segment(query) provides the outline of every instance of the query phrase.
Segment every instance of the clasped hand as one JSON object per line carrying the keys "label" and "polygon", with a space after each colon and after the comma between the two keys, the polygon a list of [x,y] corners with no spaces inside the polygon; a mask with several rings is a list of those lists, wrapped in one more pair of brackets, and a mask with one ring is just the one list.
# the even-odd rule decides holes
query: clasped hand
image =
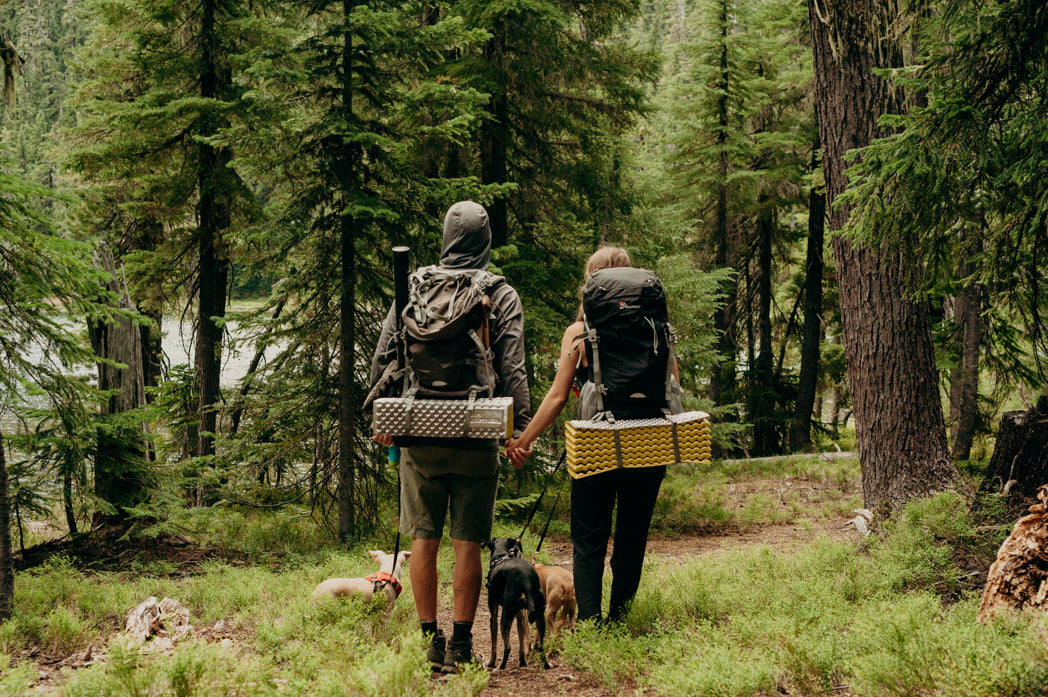
{"label": "clasped hand", "polygon": [[527,447],[521,446],[521,438],[511,438],[506,442],[505,447],[504,454],[511,462],[516,469],[521,469],[526,461],[532,455],[532,448],[529,443]]}

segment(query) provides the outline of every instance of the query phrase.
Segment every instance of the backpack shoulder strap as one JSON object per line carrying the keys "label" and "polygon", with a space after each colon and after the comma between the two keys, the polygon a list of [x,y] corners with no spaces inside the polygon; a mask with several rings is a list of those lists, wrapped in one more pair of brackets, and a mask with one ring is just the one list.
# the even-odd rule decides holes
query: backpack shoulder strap
{"label": "backpack shoulder strap", "polygon": [[[668,352],[666,365],[665,388],[666,405],[663,410],[664,415],[668,416],[671,412],[671,407],[673,395],[673,367],[675,363],[675,351],[676,335],[671,325],[666,323],[666,336],[668,347]],[[677,432],[674,430],[675,438]]]}
{"label": "backpack shoulder strap", "polygon": [[583,335],[590,346],[592,355],[591,368],[595,388],[596,410],[593,420],[606,420],[610,423],[614,423],[616,417],[610,412],[605,410],[603,396],[606,390],[602,380],[599,353],[599,338],[596,329],[590,326],[584,315],[583,319],[585,330]]}

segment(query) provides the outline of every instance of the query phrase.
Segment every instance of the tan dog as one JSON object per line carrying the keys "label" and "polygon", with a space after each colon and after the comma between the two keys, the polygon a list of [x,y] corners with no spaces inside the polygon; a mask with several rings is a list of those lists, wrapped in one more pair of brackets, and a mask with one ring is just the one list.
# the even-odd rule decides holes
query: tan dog
{"label": "tan dog", "polygon": [[395,565],[393,555],[377,550],[372,550],[368,553],[380,566],[379,572],[363,578],[333,578],[325,580],[318,584],[312,595],[315,600],[324,597],[359,596],[370,601],[378,590],[384,591],[388,607],[391,612],[394,602],[402,590],[400,579],[404,564],[411,555],[411,551],[400,551]]}
{"label": "tan dog", "polygon": [[[567,622],[570,627],[573,623],[577,607],[572,573],[562,567],[534,564],[546,599],[545,617],[547,626],[551,633],[564,627]],[[559,618],[555,625],[554,620],[558,617],[559,612]]]}

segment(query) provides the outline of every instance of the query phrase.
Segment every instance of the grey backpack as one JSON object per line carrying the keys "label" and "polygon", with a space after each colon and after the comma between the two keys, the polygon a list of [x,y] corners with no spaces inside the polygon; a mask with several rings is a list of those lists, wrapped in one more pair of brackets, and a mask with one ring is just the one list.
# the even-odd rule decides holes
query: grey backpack
{"label": "grey backpack", "polygon": [[496,378],[490,341],[488,289],[505,279],[480,270],[454,270],[431,266],[419,269],[409,278],[408,301],[401,317],[404,335],[404,353],[406,361],[405,389],[403,396],[456,399],[495,396]]}

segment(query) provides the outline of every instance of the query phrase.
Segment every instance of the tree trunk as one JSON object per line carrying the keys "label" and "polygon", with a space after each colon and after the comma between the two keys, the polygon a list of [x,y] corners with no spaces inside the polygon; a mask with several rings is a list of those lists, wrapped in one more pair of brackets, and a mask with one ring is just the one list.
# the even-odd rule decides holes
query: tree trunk
{"label": "tree trunk", "polygon": [[812,187],[809,196],[809,216],[806,267],[803,335],[797,397],[791,434],[791,448],[796,451],[812,450],[811,423],[817,388],[822,334],[822,290],[825,207],[825,195],[818,188]]}
{"label": "tree trunk", "polygon": [[830,408],[830,416],[829,420],[832,438],[835,440],[839,438],[840,434],[839,427],[840,422],[841,400],[841,389],[838,385],[831,389]]}
{"label": "tree trunk", "polygon": [[13,108],[15,104],[16,84],[16,75],[20,74],[25,60],[18,52],[13,43],[0,30],[0,104],[9,108]]}
{"label": "tree trunk", "polygon": [[[833,239],[847,362],[866,508],[892,511],[912,499],[954,486],[960,479],[950,459],[936,373],[927,304],[912,301],[903,277],[908,260],[900,253],[889,250],[879,253],[838,234]],[[890,0],[808,0],[816,86],[816,105],[822,146],[831,231],[844,229],[851,207],[834,203],[847,186],[845,154],[868,144],[880,134],[876,121],[883,113],[898,113],[904,103],[900,91],[873,71],[902,65],[899,39],[886,28],[898,26],[897,6]]]}
{"label": "tree trunk", "polygon": [[[508,103],[504,90],[500,89],[493,92],[487,108],[490,118],[480,128],[481,181],[484,184],[506,183],[508,179],[507,146],[509,136],[506,124],[508,113]],[[491,245],[494,249],[508,242],[508,210],[505,197],[499,196],[486,206],[492,238]],[[489,70],[500,77],[505,69],[501,62],[505,59],[506,37],[497,33],[485,45],[484,56],[489,65]]]}
{"label": "tree trunk", "polygon": [[[127,519],[126,508],[142,501],[145,488],[145,474],[143,466],[145,455],[143,432],[147,426],[142,423],[138,429],[124,427],[109,417],[127,412],[145,404],[142,334],[128,319],[122,318],[112,323],[89,322],[89,334],[93,350],[100,358],[127,366],[122,368],[108,362],[98,363],[98,389],[112,393],[102,408],[100,418],[103,424],[98,427],[94,475],[96,496],[114,507],[116,511],[112,516],[96,512],[94,523],[108,522],[121,523]],[[117,297],[117,307],[122,310],[133,311],[135,307],[118,273],[112,251],[103,242],[95,254],[95,264],[110,275],[105,290]],[[71,508],[71,490],[66,495],[67,518],[70,522],[70,531],[75,533],[76,527]]]}
{"label": "tree trunk", "polygon": [[956,409],[956,414],[951,455],[954,460],[966,460],[970,458],[977,416],[978,403],[979,360],[982,335],[982,321],[981,314],[983,293],[981,287],[974,283],[965,287],[958,306],[958,317],[961,327],[961,355],[960,364],[951,377],[951,409]]}
{"label": "tree trunk", "polygon": [[[229,184],[231,154],[227,148],[203,142],[198,146],[199,167],[198,176],[199,193],[197,238],[198,248],[198,323],[194,356],[195,376],[198,392],[198,437],[195,454],[199,456],[213,455],[217,419],[216,406],[219,400],[223,329],[215,321],[224,317],[229,268],[223,236],[230,223],[230,214],[226,188]],[[226,86],[227,72],[218,65],[216,13],[220,10],[217,0],[204,0],[200,42],[203,49],[200,94],[205,99],[220,99]],[[204,123],[202,135],[211,136],[218,131],[220,123]]]}
{"label": "tree trunk", "polygon": [[[729,69],[727,35],[729,28],[726,2],[721,2],[719,24],[721,31],[722,47],[719,59],[719,92],[717,108],[719,126],[718,137],[718,174],[720,178],[717,188],[714,237],[715,255],[714,263],[716,268],[725,268],[734,263],[729,225],[727,177],[729,173],[729,162],[727,150],[727,136],[729,124],[728,97],[728,85]],[[738,296],[738,282],[733,279],[726,282],[724,302],[714,313],[714,330],[717,336],[718,361],[713,368],[710,384],[710,399],[717,407],[736,402],[736,362],[739,345],[735,327]]]}
{"label": "tree trunk", "polygon": [[775,383],[771,312],[772,300],[772,240],[774,225],[771,209],[767,201],[763,201],[762,209],[757,221],[758,239],[758,319],[757,323],[758,341],[758,352],[754,363],[755,377],[750,400],[752,405],[751,412],[754,422],[754,454],[761,456],[781,453],[781,443],[776,415],[779,402]]}
{"label": "tree trunk", "polygon": [[[356,528],[355,492],[356,469],[354,433],[357,416],[357,406],[354,386],[355,356],[355,281],[356,265],[354,241],[355,237],[355,221],[351,207],[350,182],[347,176],[343,181],[343,206],[341,221],[341,258],[340,338],[341,354],[339,373],[339,393],[340,409],[339,434],[338,501],[338,536],[345,544],[351,540]],[[350,124],[352,117],[352,32],[346,31],[344,35],[343,68],[344,79],[342,101],[345,122]],[[354,155],[351,144],[343,144],[344,174],[354,171]],[[345,21],[349,22],[355,5],[354,0],[344,0],[343,6]]]}
{"label": "tree trunk", "polygon": [[10,523],[10,507],[5,447],[2,434],[0,432],[0,622],[11,618],[14,592],[14,571]]}
{"label": "tree trunk", "polygon": [[75,505],[73,495],[72,475],[67,471],[62,474],[62,484],[63,506],[68,530],[71,535],[76,535],[78,532],[78,528],[75,511]]}

